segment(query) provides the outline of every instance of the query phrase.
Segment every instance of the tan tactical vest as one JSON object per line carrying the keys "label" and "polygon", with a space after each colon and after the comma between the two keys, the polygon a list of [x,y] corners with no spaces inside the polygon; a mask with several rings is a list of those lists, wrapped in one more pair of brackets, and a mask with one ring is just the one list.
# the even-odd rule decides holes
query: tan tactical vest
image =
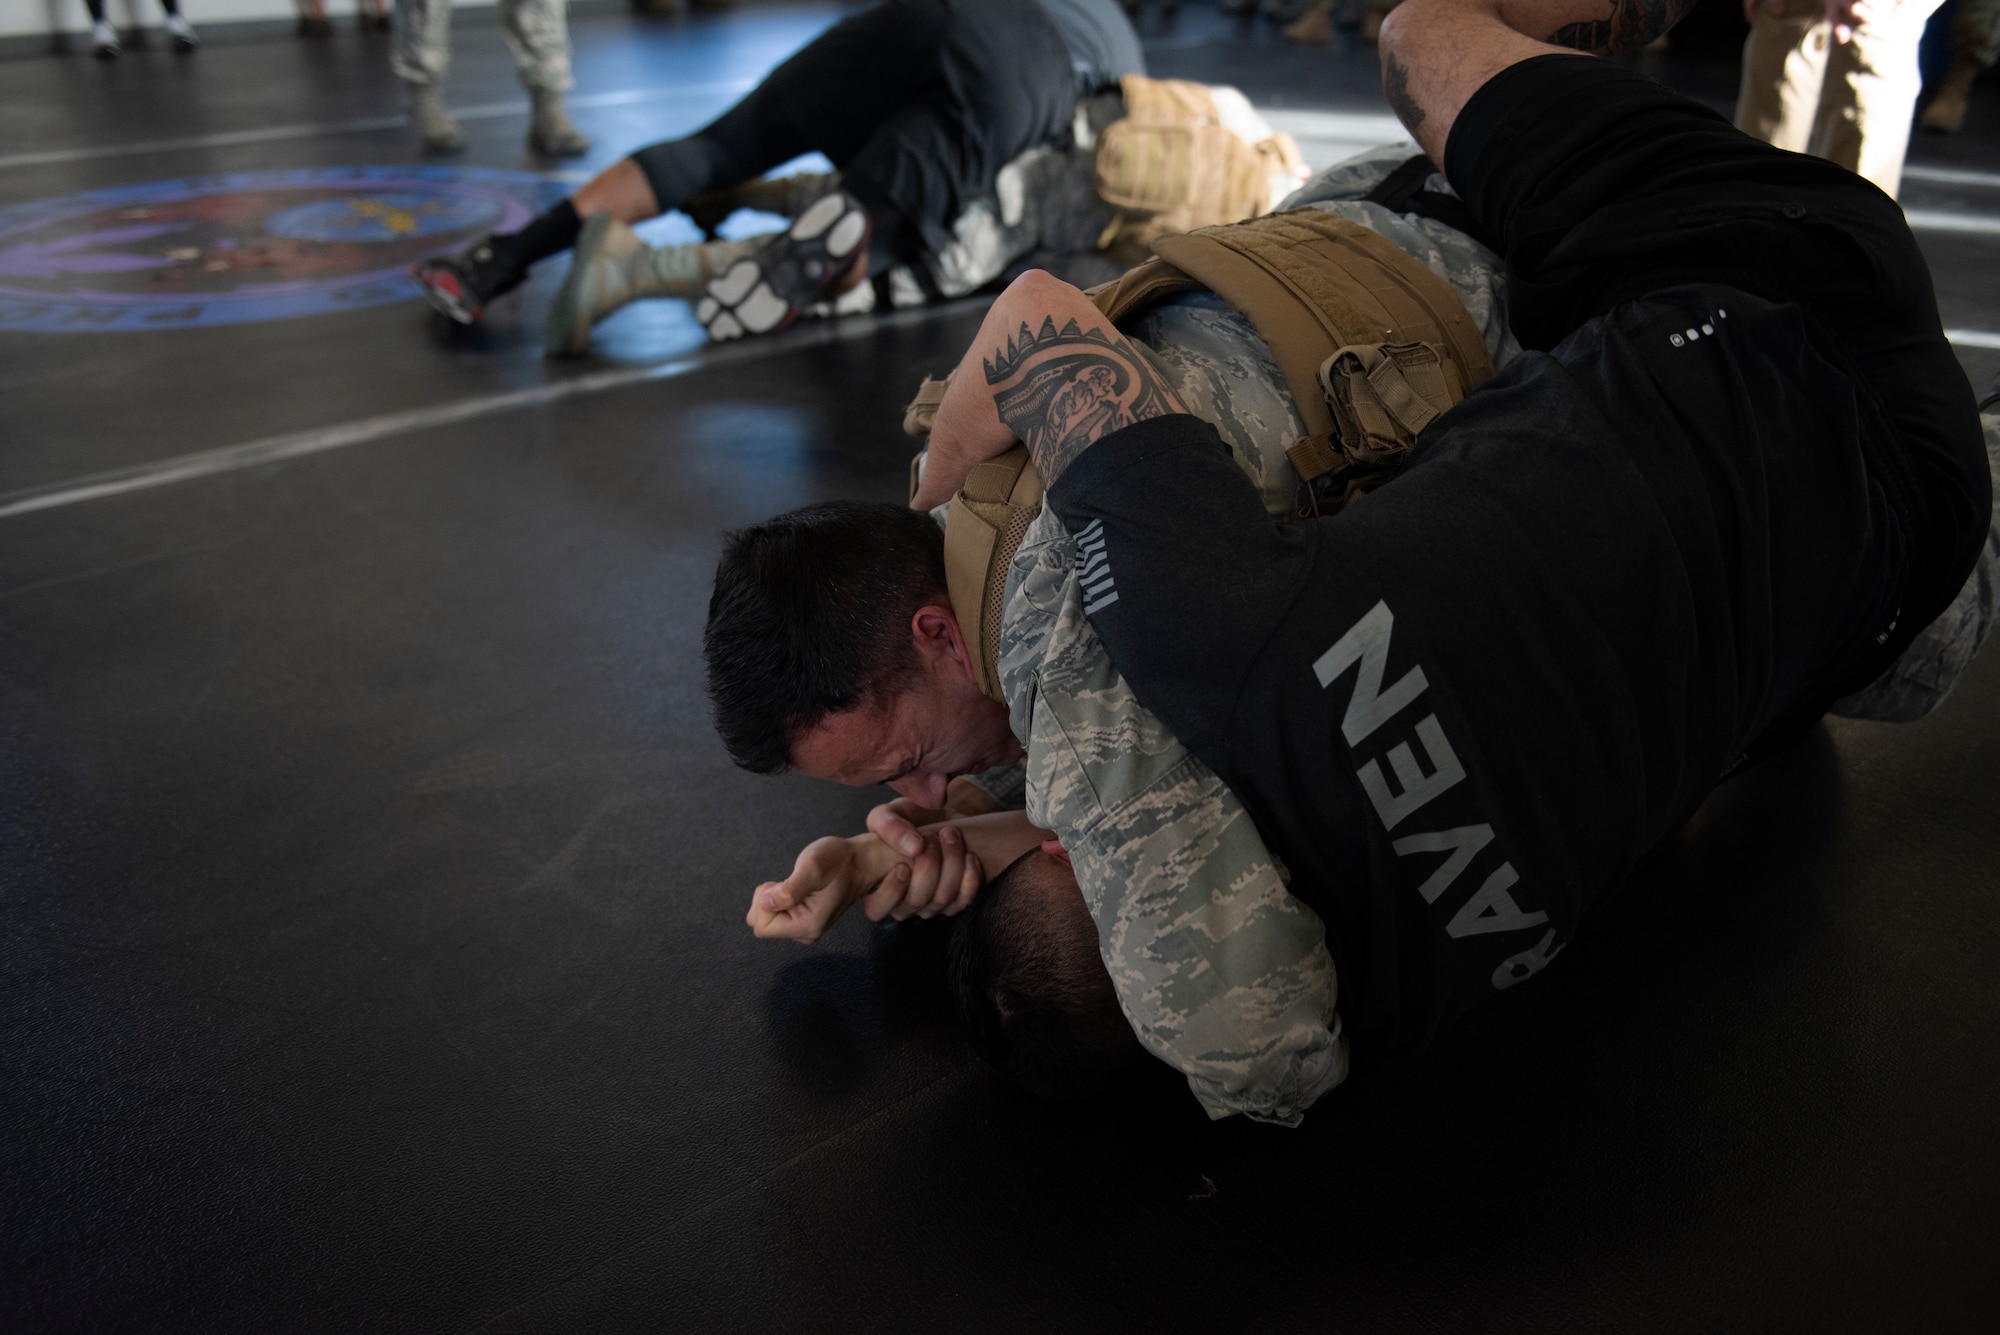
{"label": "tan tactical vest", "polygon": [[[1450,285],[1374,231],[1321,210],[1305,209],[1156,240],[1157,257],[1087,294],[1113,324],[1165,298],[1201,288],[1214,291],[1250,320],[1273,354],[1308,433],[1287,451],[1307,490],[1303,514],[1343,508],[1392,473],[1425,426],[1493,374],[1483,336]],[[973,470],[951,505],[945,536],[947,585],[983,691],[998,700],[997,641],[1007,568],[1041,502],[1042,488],[1022,446]],[[947,381],[927,379],[906,411],[905,431],[927,436]]]}
{"label": "tan tactical vest", "polygon": [[1278,134],[1255,144],[1226,128],[1210,88],[1202,83],[1129,75],[1120,80],[1126,115],[1101,131],[1096,148],[1095,189],[1100,199],[1120,210],[1119,219],[1106,233],[1104,244],[1121,232],[1141,231],[1146,237],[1235,222],[1264,214],[1275,205],[1270,183],[1272,174],[1301,162],[1296,145],[1289,135]]}

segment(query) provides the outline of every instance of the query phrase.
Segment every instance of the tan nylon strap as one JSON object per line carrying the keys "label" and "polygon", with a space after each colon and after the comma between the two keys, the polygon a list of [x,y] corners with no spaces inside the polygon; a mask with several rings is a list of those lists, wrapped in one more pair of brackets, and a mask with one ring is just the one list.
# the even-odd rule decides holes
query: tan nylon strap
{"label": "tan nylon strap", "polygon": [[1331,435],[1314,435],[1301,438],[1286,450],[1287,455],[1301,479],[1309,483],[1319,477],[1332,472],[1346,463],[1345,458],[1335,446]]}
{"label": "tan nylon strap", "polygon": [[1188,292],[1206,290],[1202,283],[1179,271],[1162,259],[1153,258],[1128,271],[1117,280],[1088,289],[1085,293],[1109,322],[1115,324],[1127,316],[1168,298]]}
{"label": "tan nylon strap", "polygon": [[931,431],[937,410],[950,383],[950,372],[943,379],[926,376],[912,400],[906,407],[903,423],[905,433],[914,437],[927,436]]}
{"label": "tan nylon strap", "polygon": [[1007,569],[1042,501],[1043,490],[1024,446],[1017,446],[998,458],[973,467],[951,505],[945,531],[945,564],[948,596],[966,644],[980,690],[992,698],[1004,701],[997,669],[998,636]]}

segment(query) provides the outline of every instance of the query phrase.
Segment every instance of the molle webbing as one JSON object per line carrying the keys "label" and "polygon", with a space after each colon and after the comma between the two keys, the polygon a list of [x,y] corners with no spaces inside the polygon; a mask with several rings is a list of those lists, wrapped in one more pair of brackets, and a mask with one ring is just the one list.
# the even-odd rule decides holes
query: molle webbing
{"label": "molle webbing", "polygon": [[998,678],[997,651],[1006,577],[1012,559],[1041,506],[1043,489],[1025,446],[1017,446],[1000,457],[971,469],[960,492],[953,498],[945,533],[945,563],[948,593],[982,692],[995,699],[1005,701]]}
{"label": "molle webbing", "polygon": [[[1169,296],[1200,287],[1214,291],[1252,322],[1273,354],[1308,432],[1288,453],[1306,483],[1347,470],[1364,486],[1385,475],[1427,423],[1493,374],[1482,335],[1450,285],[1378,233],[1326,211],[1311,208],[1155,240],[1157,257],[1090,295],[1113,323]],[[1351,487],[1339,499],[1344,503],[1360,493]]]}
{"label": "molle webbing", "polygon": [[[1321,210],[1307,209],[1157,240],[1158,257],[1087,294],[1112,324],[1159,302],[1193,291],[1212,290],[1252,321],[1283,373],[1309,434],[1287,451],[1312,497],[1327,491],[1332,509],[1349,503],[1388,475],[1425,426],[1493,373],[1483,337],[1451,287],[1406,253],[1368,229]],[[983,692],[1002,700],[997,671],[998,636],[1008,567],[1042,502],[1042,488],[1025,447],[1018,446],[996,460],[974,467],[951,504],[944,541],[948,594]],[[905,431],[927,436],[948,381],[927,378],[905,415]],[[919,470],[913,461],[911,487],[914,496]]]}

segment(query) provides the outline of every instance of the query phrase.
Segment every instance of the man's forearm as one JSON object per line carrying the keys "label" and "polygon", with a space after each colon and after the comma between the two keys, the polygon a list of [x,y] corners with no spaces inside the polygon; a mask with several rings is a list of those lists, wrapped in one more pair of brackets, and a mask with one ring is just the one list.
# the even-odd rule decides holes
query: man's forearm
{"label": "man's forearm", "polygon": [[926,505],[946,499],[972,465],[1006,452],[1016,439],[1026,444],[1044,486],[1050,486],[1088,444],[1135,421],[1187,410],[1145,360],[1081,291],[1038,270],[1017,279],[994,303],[939,405],[931,436],[931,458],[919,496]]}

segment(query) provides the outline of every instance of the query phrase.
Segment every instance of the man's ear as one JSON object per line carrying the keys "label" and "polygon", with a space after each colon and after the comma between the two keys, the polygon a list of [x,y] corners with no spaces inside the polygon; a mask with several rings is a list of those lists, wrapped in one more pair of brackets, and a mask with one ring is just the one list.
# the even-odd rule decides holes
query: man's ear
{"label": "man's ear", "polygon": [[970,661],[970,655],[955,614],[949,606],[941,604],[925,604],[912,615],[911,630],[920,659],[929,666],[935,663],[954,665],[956,670],[966,681],[976,683],[977,679]]}

